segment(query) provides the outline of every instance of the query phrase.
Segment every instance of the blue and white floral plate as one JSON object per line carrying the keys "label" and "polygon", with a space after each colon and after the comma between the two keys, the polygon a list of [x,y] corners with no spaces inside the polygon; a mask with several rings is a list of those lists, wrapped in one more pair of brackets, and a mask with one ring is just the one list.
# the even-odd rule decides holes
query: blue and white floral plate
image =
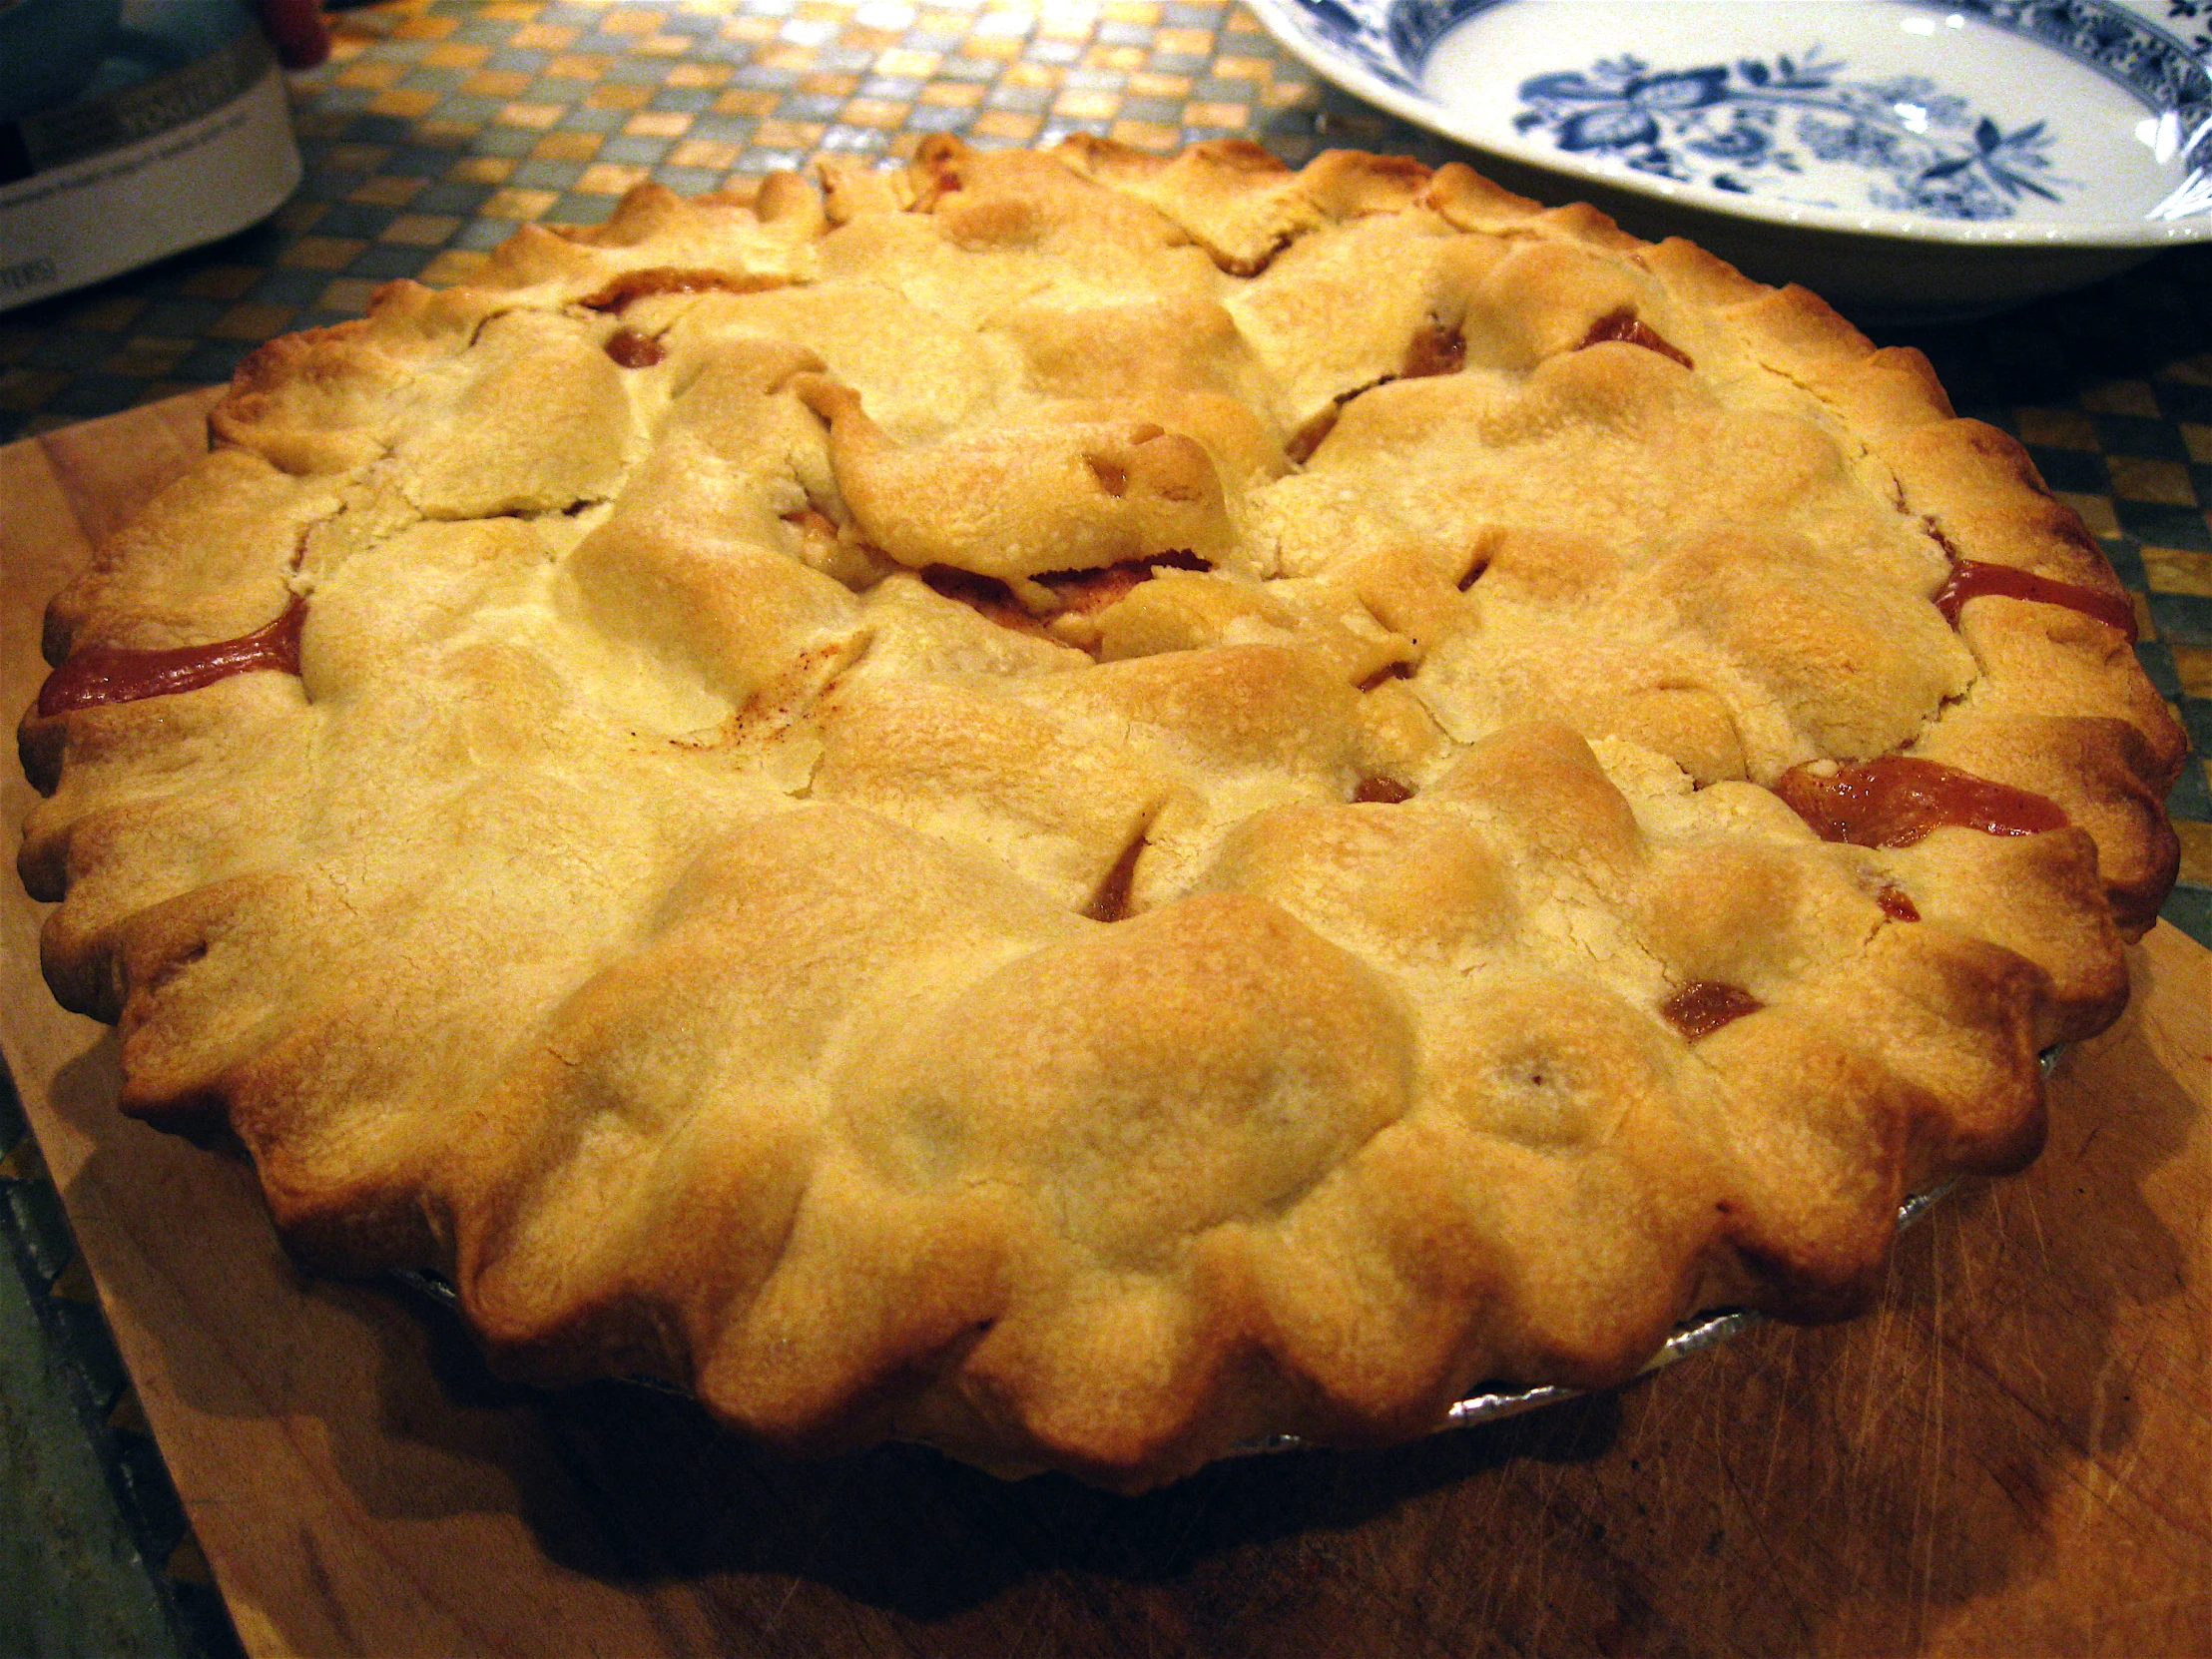
{"label": "blue and white floral plate", "polygon": [[2212,79],[2202,59],[2212,0],[1247,0],[1273,35],[1326,79],[1399,116],[1481,151],[1474,165],[1507,185],[1549,201],[1588,196],[1640,234],[1687,233],[1764,279],[1801,279],[1854,313],[1904,319],[1987,311],[2095,280],[2176,245],[2212,240]]}

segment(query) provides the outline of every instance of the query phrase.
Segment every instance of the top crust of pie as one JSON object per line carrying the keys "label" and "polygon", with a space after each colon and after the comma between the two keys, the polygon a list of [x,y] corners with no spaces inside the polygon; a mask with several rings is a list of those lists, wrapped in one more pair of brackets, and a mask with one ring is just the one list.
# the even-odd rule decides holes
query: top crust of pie
{"label": "top crust of pie", "polygon": [[[666,1377],[745,1429],[803,1448],[912,1435],[1005,1470],[1054,1465],[1127,1488],[1171,1477],[1265,1432],[1353,1443],[1420,1433],[1478,1380],[1605,1385],[1631,1374],[1685,1313],[1724,1304],[1829,1318],[1864,1299],[1910,1188],[2030,1158],[2042,1134],[2036,1051],[2101,1027],[2125,999],[2120,942],[2152,921],[2175,857],[2160,806],[2183,742],[2097,598],[2121,592],[2093,543],[2003,433],[1954,417],[1922,356],[1874,347],[1808,292],[1758,286],[1686,243],[1639,244],[1587,208],[1544,211],[1459,169],[1335,153],[1294,174],[1241,143],[1156,160],[1098,142],[999,155],[932,140],[904,171],[772,178],[753,201],[636,190],[602,229],[521,232],[464,287],[386,286],[366,319],[264,346],[212,420],[216,445],[52,605],[48,654],[79,666],[251,636],[301,605],[297,659],[169,694],[32,710],[22,750],[42,790],[21,856],[59,998],[122,1025],[126,1108],[164,1124],[228,1120],[294,1249],[331,1268],[445,1271],[497,1359],[523,1374]],[[1948,825],[1889,847],[1820,839],[1775,786],[1904,754],[2054,805],[2064,827],[2010,834]],[[1947,620],[1936,597],[1968,564],[2043,576],[2090,607],[1982,591]]]}

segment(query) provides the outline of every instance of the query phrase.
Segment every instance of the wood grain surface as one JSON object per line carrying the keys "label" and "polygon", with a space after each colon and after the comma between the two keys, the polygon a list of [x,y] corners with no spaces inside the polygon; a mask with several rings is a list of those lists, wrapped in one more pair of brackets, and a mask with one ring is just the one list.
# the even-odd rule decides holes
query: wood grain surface
{"label": "wood grain surface", "polygon": [[[2212,954],[2163,925],[2133,953],[2136,998],[2116,1028],[2066,1056],[2054,1081],[2050,1150],[2024,1178],[1961,1190],[1902,1240],[1883,1303],[1859,1323],[1814,1331],[1767,1327],[1628,1389],[1377,1454],[1299,1453],[1229,1462],[1145,1499],[1113,1499],[1054,1476],[1008,1485],[909,1447],[797,1465],[717,1433],[688,1402],[616,1382],[545,1395],[495,1382],[448,1320],[392,1291],[305,1280],[279,1254],[243,1168],[117,1116],[113,1035],[52,1005],[36,970],[37,907],[12,890],[6,902],[0,1041],[177,1483],[250,1651],[259,1654],[1139,1655],[1604,1653],[2212,1655]],[[0,450],[3,700],[21,708],[36,689],[39,608],[103,533],[196,450],[206,397],[147,408]],[[18,819],[29,796],[11,779],[6,807]]]}

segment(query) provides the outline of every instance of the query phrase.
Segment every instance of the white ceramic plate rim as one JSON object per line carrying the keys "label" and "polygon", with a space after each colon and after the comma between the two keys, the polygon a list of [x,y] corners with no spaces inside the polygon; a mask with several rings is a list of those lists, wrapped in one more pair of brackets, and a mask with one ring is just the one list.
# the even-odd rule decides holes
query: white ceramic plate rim
{"label": "white ceramic plate rim", "polygon": [[[1358,59],[1308,31],[1292,0],[1244,0],[1273,38],[1326,80],[1413,124],[1533,170],[1740,221],[1930,244],[2030,249],[2154,249],[2212,241],[2212,212],[2174,221],[2123,219],[2056,221],[1947,221],[1880,210],[1846,211],[1767,201],[1589,162],[1569,153],[1493,133],[1448,104],[1395,87],[1369,71]],[[2166,33],[2135,14],[2147,30]]]}

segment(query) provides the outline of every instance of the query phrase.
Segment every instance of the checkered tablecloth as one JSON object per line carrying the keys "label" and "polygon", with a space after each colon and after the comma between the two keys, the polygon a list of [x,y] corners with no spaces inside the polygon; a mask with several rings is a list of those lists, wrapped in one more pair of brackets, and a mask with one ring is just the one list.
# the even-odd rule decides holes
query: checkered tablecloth
{"label": "checkered tablecloth", "polygon": [[[936,131],[984,144],[1047,144],[1078,130],[1164,153],[1206,137],[1248,135],[1294,164],[1333,144],[1450,159],[1453,147],[1318,85],[1236,5],[1094,0],[1050,4],[814,0],[397,0],[339,15],[333,62],[295,83],[306,184],[267,226],[80,294],[0,316],[0,442],[227,378],[248,351],[272,335],[360,315],[377,283],[404,276],[439,284],[465,278],[520,222],[599,222],[627,188],[647,177],[689,194],[832,153],[891,157]],[[2099,535],[2138,603],[2144,663],[2198,744],[2170,803],[2185,848],[2170,919],[2212,944],[2212,251],[2170,254],[2128,277],[1989,322],[1886,337],[1928,350],[1961,410],[2016,433],[2052,485]],[[133,1539],[176,1652],[221,1653],[233,1640],[74,1261],[65,1226],[18,1116],[0,1099],[0,1220],[72,1412],[99,1454],[116,1514],[92,1519]]]}

